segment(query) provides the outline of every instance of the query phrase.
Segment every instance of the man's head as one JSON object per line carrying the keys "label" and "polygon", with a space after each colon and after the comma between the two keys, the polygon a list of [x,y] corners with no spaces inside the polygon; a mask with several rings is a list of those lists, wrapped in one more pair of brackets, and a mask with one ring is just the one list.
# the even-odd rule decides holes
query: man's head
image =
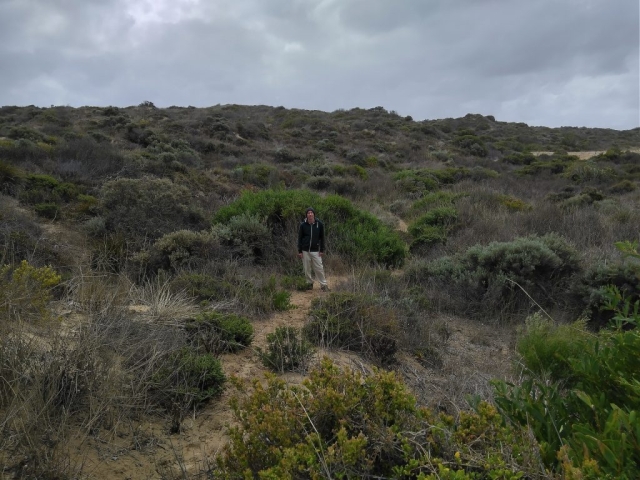
{"label": "man's head", "polygon": [[313,208],[312,207],[308,207],[305,213],[308,223],[314,223],[315,221],[315,212]]}

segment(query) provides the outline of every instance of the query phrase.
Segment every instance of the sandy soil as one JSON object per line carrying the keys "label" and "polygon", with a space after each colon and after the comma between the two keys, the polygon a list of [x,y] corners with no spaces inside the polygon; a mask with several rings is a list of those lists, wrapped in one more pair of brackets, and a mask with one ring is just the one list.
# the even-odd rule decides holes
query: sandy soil
{"label": "sandy soil", "polygon": [[[576,156],[582,160],[586,160],[606,152],[604,151],[576,151],[574,152],[566,152],[570,155]],[[551,155],[555,152],[545,151],[536,151],[531,153],[536,156],[545,155]],[[640,148],[633,148],[628,151],[636,152],[640,152]]]}

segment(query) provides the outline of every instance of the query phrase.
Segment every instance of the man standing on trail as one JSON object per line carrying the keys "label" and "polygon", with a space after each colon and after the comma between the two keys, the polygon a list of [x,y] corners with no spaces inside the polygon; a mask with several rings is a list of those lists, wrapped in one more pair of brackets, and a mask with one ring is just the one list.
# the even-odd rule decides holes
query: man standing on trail
{"label": "man standing on trail", "polygon": [[309,207],[305,213],[306,219],[299,225],[298,240],[298,255],[303,261],[304,270],[307,281],[312,287],[314,279],[312,274],[312,270],[315,275],[315,279],[319,281],[322,291],[330,291],[325,278],[322,260],[325,245],[324,234],[324,227],[323,223],[315,218],[315,212],[313,208]]}

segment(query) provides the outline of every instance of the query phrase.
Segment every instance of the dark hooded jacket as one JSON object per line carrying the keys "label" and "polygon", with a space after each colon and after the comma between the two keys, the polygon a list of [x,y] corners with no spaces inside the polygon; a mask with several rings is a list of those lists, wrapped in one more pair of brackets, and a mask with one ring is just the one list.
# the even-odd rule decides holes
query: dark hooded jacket
{"label": "dark hooded jacket", "polygon": [[303,251],[316,252],[324,252],[325,245],[324,236],[324,225],[320,220],[316,219],[314,224],[309,224],[306,219],[299,226],[297,249],[298,247],[298,253],[302,253]]}

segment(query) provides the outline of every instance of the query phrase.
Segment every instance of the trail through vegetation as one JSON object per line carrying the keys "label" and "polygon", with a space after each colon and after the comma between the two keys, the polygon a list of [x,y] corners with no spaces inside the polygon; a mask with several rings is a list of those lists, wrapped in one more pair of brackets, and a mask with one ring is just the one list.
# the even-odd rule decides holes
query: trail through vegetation
{"label": "trail through vegetation", "polygon": [[[469,114],[459,118],[417,121],[381,107],[323,112],[263,106],[218,105],[206,108],[157,108],[149,101],[133,107],[0,107],[0,478],[197,478],[214,475],[213,462],[233,450],[247,464],[226,465],[238,475],[273,468],[320,472],[327,478],[375,476],[416,478],[421,472],[432,478],[620,478],[640,465],[637,432],[627,428],[636,418],[638,357],[635,329],[640,288],[637,246],[640,236],[640,129],[547,128],[502,122],[489,115]],[[311,204],[327,227],[327,270],[331,293],[308,289],[293,247],[302,212]],[[310,438],[311,424],[278,421],[280,406],[304,415],[307,407],[316,408],[319,439]],[[237,395],[247,412],[273,405],[271,424],[260,424],[232,409],[229,401]],[[394,397],[403,401],[397,426],[367,399]],[[291,392],[305,396],[312,378],[325,405],[302,405]],[[351,396],[351,411],[332,400],[332,381]],[[550,424],[536,392],[548,393],[555,415]],[[574,429],[562,408],[567,398],[581,415]],[[277,440],[263,464],[263,431]],[[291,439],[309,455],[288,451],[285,464],[279,463]],[[237,442],[243,439],[259,439],[251,456]],[[320,466],[312,445],[334,456]],[[628,391],[616,387],[622,371]],[[341,421],[358,427],[341,433]],[[364,463],[350,463],[356,449]],[[265,363],[276,373],[267,381]],[[227,426],[244,427],[240,437]]]}

